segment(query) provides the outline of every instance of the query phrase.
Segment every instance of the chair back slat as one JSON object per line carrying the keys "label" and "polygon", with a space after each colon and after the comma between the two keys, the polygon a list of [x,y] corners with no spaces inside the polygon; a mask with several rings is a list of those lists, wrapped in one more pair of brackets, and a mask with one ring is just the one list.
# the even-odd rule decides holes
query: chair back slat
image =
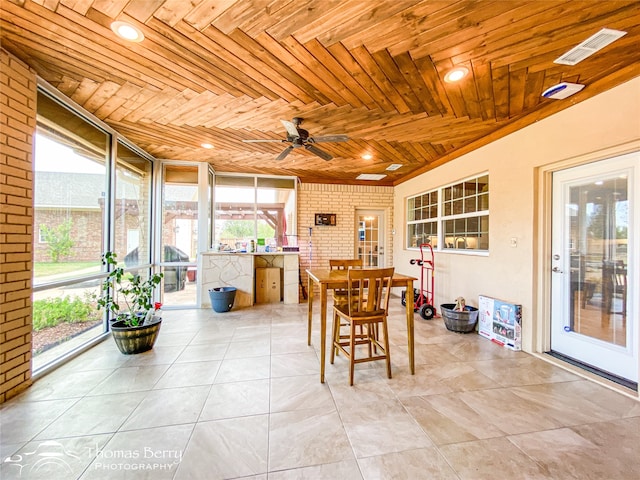
{"label": "chair back slat", "polygon": [[363,264],[363,259],[330,259],[329,262],[331,270],[339,270],[353,268],[362,268]]}
{"label": "chair back slat", "polygon": [[349,269],[347,276],[348,276],[349,314],[353,316],[369,316],[386,315],[388,308],[392,279],[394,271],[393,266],[388,268],[366,269]]}

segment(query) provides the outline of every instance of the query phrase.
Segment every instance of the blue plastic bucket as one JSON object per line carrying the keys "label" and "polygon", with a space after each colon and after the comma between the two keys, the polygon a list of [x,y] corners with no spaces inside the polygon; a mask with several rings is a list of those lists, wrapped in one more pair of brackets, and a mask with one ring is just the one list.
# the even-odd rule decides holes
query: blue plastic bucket
{"label": "blue plastic bucket", "polygon": [[229,311],[233,306],[237,289],[234,287],[217,287],[209,290],[209,294],[211,302],[212,307],[214,311],[220,313]]}

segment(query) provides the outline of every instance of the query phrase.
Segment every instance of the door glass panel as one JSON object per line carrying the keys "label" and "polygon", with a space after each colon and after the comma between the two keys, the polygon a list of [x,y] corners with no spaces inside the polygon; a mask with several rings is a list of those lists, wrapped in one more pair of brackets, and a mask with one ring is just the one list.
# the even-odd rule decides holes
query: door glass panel
{"label": "door glass panel", "polygon": [[370,267],[383,266],[380,257],[382,253],[381,248],[380,237],[381,233],[380,228],[380,216],[372,214],[359,214],[357,223],[358,227],[357,238],[358,258],[362,258],[364,267]]}
{"label": "door glass panel", "polygon": [[626,178],[617,177],[571,187],[569,193],[570,231],[568,249],[570,256],[571,312],[571,329],[576,332],[621,346],[626,346],[627,285],[628,269],[628,244],[629,208]]}
{"label": "door glass panel", "polygon": [[198,236],[198,166],[165,164],[163,168],[162,225],[162,247],[160,253],[162,270],[164,274],[163,283],[163,302],[167,307],[176,306],[193,305],[197,303],[196,280],[196,268]]}

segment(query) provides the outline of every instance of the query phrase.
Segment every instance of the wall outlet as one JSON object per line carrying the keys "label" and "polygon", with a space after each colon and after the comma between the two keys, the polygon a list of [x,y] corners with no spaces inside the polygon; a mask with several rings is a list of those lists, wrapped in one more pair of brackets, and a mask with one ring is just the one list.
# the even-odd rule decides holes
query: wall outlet
{"label": "wall outlet", "polygon": [[510,240],[510,246],[514,248],[518,247],[517,246],[517,237],[511,237]]}

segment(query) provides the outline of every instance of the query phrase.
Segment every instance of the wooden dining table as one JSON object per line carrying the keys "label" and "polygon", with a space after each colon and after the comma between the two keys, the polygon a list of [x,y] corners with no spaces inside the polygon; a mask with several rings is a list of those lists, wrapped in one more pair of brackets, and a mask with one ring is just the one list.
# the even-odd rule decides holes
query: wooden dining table
{"label": "wooden dining table", "polygon": [[[347,276],[348,270],[313,269],[307,269],[308,279],[308,345],[311,345],[311,332],[313,312],[314,284],[319,286],[320,294],[320,380],[324,384],[326,356],[327,291],[331,289],[347,289]],[[415,374],[414,343],[414,317],[413,302],[406,301],[406,314],[408,345],[409,365],[411,374]],[[408,294],[406,299],[413,299],[413,283],[417,278],[397,273],[394,273],[392,280],[392,287],[406,287]]]}

